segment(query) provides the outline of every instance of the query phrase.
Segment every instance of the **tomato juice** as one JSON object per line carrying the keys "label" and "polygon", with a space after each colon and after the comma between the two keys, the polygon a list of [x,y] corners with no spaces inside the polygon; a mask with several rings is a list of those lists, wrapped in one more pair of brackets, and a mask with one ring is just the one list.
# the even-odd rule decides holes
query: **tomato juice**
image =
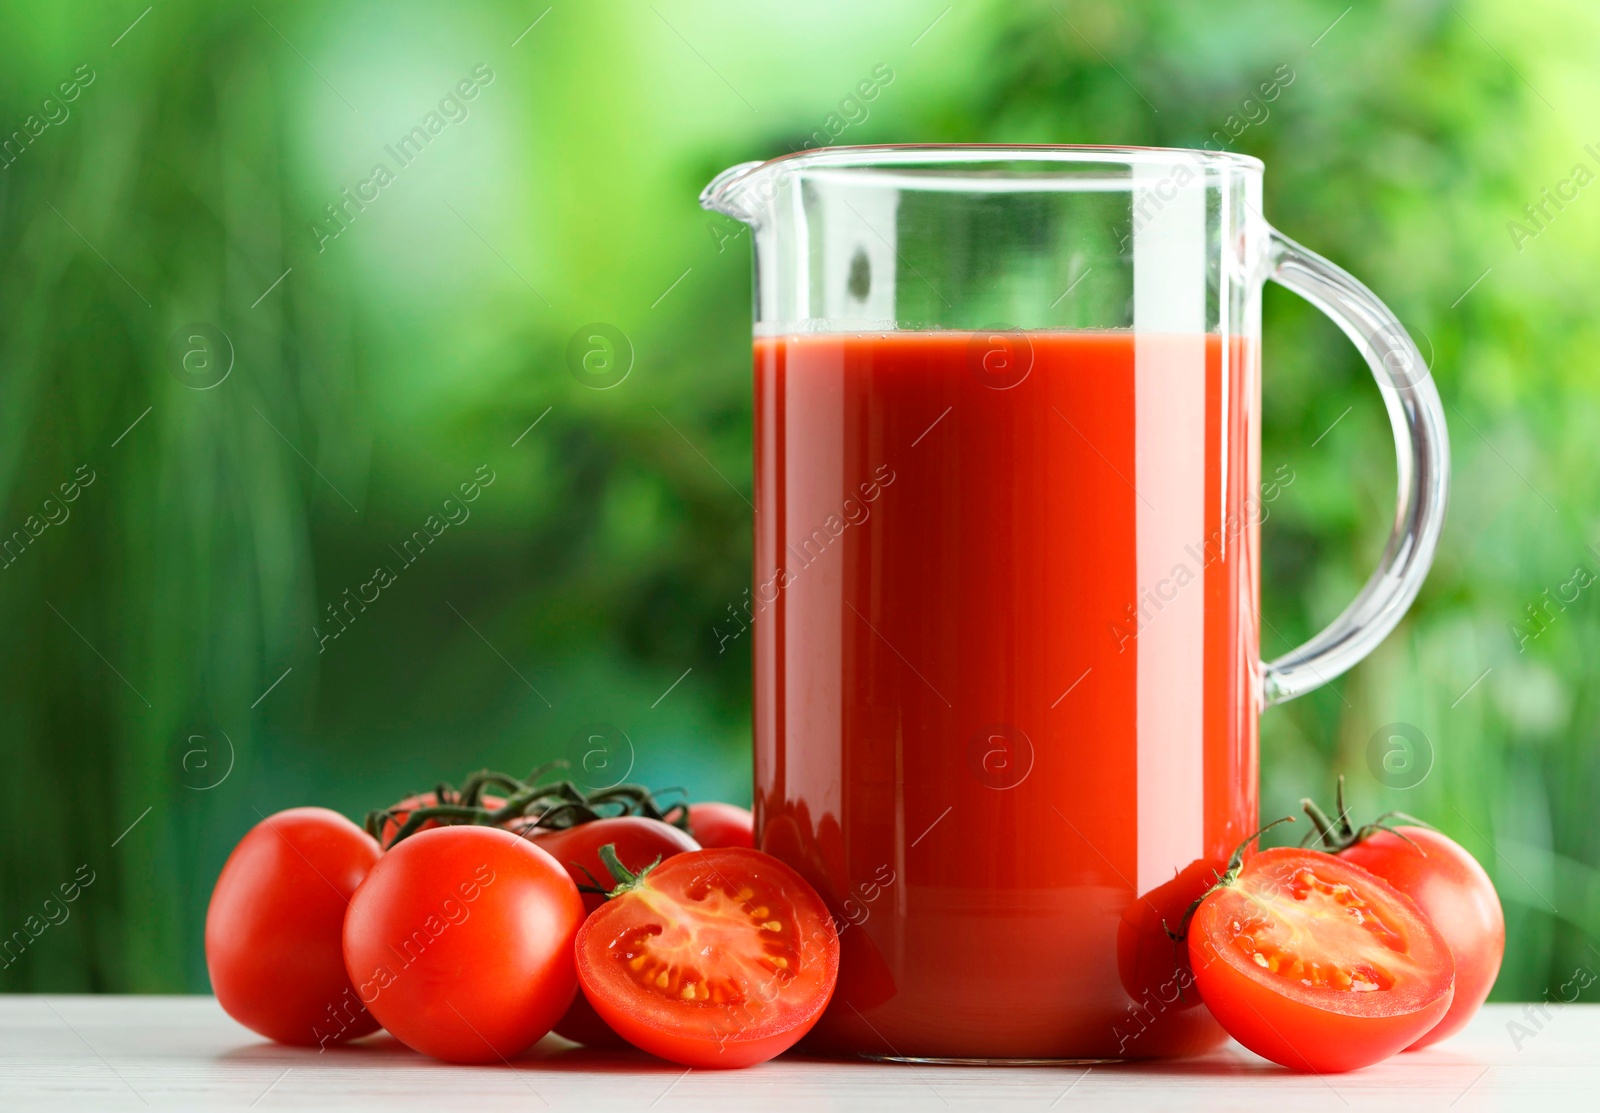
{"label": "tomato juice", "polygon": [[1103,1058],[1199,1051],[1223,1038],[1181,971],[1150,985],[1131,975],[1133,947],[1165,959],[1170,940],[1122,928],[1131,908],[1165,884],[1163,907],[1187,904],[1170,886],[1185,867],[1225,861],[1256,819],[1258,374],[1254,345],[1213,336],[1101,331],[965,332],[952,330],[758,336],[755,342],[755,806],[758,843],[810,879],[842,929],[839,988],[812,1041],[835,1052],[908,1057]]}

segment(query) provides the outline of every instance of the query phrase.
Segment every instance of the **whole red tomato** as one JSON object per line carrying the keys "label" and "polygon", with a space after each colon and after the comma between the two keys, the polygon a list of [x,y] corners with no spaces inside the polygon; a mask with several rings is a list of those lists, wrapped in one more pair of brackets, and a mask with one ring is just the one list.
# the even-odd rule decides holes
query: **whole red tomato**
{"label": "whole red tomato", "polygon": [[679,854],[635,879],[588,918],[577,936],[577,964],[584,992],[604,1021],[637,1047],[685,1066],[707,1068],[742,1067],[767,1060],[789,1048],[813,1026],[832,996],[839,969],[839,939],[824,902],[797,873],[772,857],[752,850],[727,848]]}
{"label": "whole red tomato", "polygon": [[383,855],[351,900],[343,932],[345,964],[363,1002],[391,1034],[413,1049],[445,1061],[465,1063],[503,1062],[546,1034],[571,1004],[576,988],[572,943],[584,916],[582,900],[564,869],[545,851],[499,827],[452,825],[423,831],[400,842]]}
{"label": "whole red tomato", "polygon": [[689,822],[690,832],[701,846],[708,849],[729,847],[754,848],[753,814],[747,809],[723,802],[701,802],[689,805]]}
{"label": "whole red tomato", "polygon": [[1114,1027],[1119,1055],[1130,1057],[1176,1057],[1202,1053],[1225,1042],[1227,1035],[1201,1002],[1185,943],[1171,934],[1180,931],[1191,906],[1211,887],[1226,868],[1220,861],[1201,859],[1190,864],[1169,880],[1133,900],[1124,911],[1118,925],[1117,948],[1118,973],[1131,1002]]}
{"label": "whole red tomato", "polygon": [[1248,1049],[1291,1069],[1321,1073],[1344,1071],[1375,1063],[1403,1049],[1433,1028],[1450,1008],[1455,967],[1445,938],[1402,892],[1354,863],[1319,851],[1277,847],[1255,854],[1224,875],[1222,884],[1205,897],[1187,927],[1190,962],[1201,998],[1224,1029]]}
{"label": "whole red tomato", "polygon": [[[612,887],[615,883],[599,854],[601,846],[611,845],[622,864],[636,874],[658,860],[701,848],[691,837],[672,825],[645,817],[616,817],[592,821],[561,830],[530,832],[532,841],[559,861],[576,885]],[[583,993],[578,993],[564,1016],[554,1026],[555,1033],[588,1047],[625,1047],[628,1043],[599,1018]],[[591,913],[606,901],[602,893],[581,892],[586,912]]]}
{"label": "whole red tomato", "polygon": [[1389,831],[1381,829],[1339,852],[1339,857],[1377,874],[1415,902],[1443,936],[1455,961],[1456,978],[1453,1002],[1441,1021],[1407,1048],[1413,1051],[1440,1041],[1463,1028],[1485,1000],[1496,979],[1504,955],[1505,931],[1503,912],[1493,884],[1479,863],[1461,846],[1440,832],[1418,826],[1401,826]]}
{"label": "whole red tomato", "polygon": [[[861,1014],[892,999],[899,993],[894,974],[874,939],[863,927],[862,886],[851,888],[842,880],[845,876],[843,835],[836,817],[825,812],[814,826],[806,802],[795,805],[776,800],[767,802],[759,849],[794,869],[821,897],[831,913],[840,943],[840,976],[831,1008],[805,1038],[807,1046],[826,1056],[847,1055],[858,1041],[873,1037]],[[897,874],[874,872],[872,884],[893,885],[898,879]]]}
{"label": "whole red tomato", "polygon": [[206,960],[213,991],[226,1013],[251,1030],[279,1042],[317,1046],[349,1040],[376,1031],[378,1024],[359,999],[346,972],[341,950],[341,933],[349,900],[380,855],[378,844],[352,821],[325,808],[305,807],[281,811],[261,821],[245,835],[226,861],[212,894],[205,925]]}

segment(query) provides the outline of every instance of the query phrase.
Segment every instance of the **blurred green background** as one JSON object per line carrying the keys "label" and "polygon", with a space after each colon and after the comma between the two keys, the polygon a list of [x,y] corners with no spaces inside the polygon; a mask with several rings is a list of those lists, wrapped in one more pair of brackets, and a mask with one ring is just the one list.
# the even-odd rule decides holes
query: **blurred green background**
{"label": "blurred green background", "polygon": [[[1366,3],[855,3],[313,4],[12,5],[1,14],[0,157],[0,495],[4,501],[0,662],[0,936],[16,932],[81,864],[95,877],[64,923],[51,925],[0,972],[5,990],[205,990],[201,930],[208,891],[232,843],[264,812],[312,801],[356,815],[442,777],[572,755],[594,722],[627,733],[633,779],[748,802],[749,640],[716,638],[749,582],[748,240],[738,225],[699,210],[695,195],[717,169],[820,141],[1093,142],[1228,147],[1266,160],[1268,214],[1288,233],[1350,268],[1387,299],[1434,357],[1455,451],[1453,506],[1435,570],[1410,617],[1372,661],[1263,719],[1263,815],[1283,814],[1345,772],[1359,811],[1396,806],[1432,819],[1483,859],[1507,905],[1509,944],[1497,998],[1536,998],[1600,958],[1595,604],[1574,571],[1599,567],[1593,510],[1600,467],[1599,187],[1586,184],[1534,226],[1523,212],[1582,166],[1600,172],[1600,12],[1575,0]],[[1394,459],[1381,403],[1355,350],[1293,295],[1268,289],[1263,475],[1289,476],[1264,527],[1267,655],[1282,653],[1339,612],[1377,559],[1393,510]],[[621,386],[594,391],[568,373],[568,339],[594,321],[622,330],[635,356]],[[380,189],[361,182],[433,111],[438,134]],[[381,565],[400,570],[374,603],[330,617]],[[431,519],[437,538],[409,565],[398,550]],[[870,104],[846,100],[880,66],[893,74]],[[1416,728],[1426,743],[1394,750],[1395,722]],[[326,207],[378,192],[335,225]],[[440,106],[464,79],[475,95]]]}

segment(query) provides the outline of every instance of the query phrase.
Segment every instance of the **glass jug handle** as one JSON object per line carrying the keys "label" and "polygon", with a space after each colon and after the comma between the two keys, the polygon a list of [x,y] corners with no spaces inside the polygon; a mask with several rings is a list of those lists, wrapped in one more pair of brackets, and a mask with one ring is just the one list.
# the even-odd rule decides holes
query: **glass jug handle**
{"label": "glass jug handle", "polygon": [[1364,658],[1393,630],[1415,598],[1432,561],[1443,524],[1447,501],[1449,452],[1445,415],[1430,372],[1413,341],[1395,316],[1367,287],[1336,265],[1271,229],[1267,255],[1268,277],[1296,293],[1330,317],[1359,348],[1372,371],[1387,409],[1396,441],[1398,497],[1393,531],[1377,568],[1353,602],[1333,622],[1306,643],[1262,667],[1263,705],[1280,703],[1310,691],[1343,673]]}

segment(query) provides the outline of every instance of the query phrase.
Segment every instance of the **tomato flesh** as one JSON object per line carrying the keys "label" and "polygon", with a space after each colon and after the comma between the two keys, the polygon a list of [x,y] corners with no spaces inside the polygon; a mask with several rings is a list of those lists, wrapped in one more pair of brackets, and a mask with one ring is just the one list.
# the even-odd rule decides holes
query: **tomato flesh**
{"label": "tomato flesh", "polygon": [[656,1055],[694,1068],[742,1067],[766,1060],[791,1046],[813,1026],[831,996],[838,973],[839,941],[822,899],[793,870],[767,855],[737,847],[679,854],[646,875],[637,887],[609,901],[586,921],[577,939],[578,973],[586,995],[600,1016],[629,1042]]}
{"label": "tomato flesh", "polygon": [[1350,863],[1316,851],[1277,848],[1252,856],[1232,885],[1216,890],[1202,902],[1189,928],[1190,961],[1202,999],[1224,1029],[1251,1050],[1285,1066],[1319,1073],[1352,1069],[1378,1061],[1408,1046],[1447,1013],[1453,993],[1454,963],[1441,934],[1406,897],[1382,879]]}

